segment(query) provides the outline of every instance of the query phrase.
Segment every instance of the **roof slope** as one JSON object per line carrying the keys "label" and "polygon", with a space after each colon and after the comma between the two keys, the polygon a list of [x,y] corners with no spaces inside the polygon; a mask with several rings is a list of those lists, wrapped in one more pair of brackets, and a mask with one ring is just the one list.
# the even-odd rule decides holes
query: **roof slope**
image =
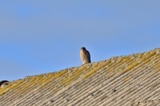
{"label": "roof slope", "polygon": [[126,56],[114,57],[107,60],[95,63],[87,64],[77,67],[70,68],[57,72],[50,73],[27,77],[23,79],[14,81],[9,83],[9,85],[3,88],[0,88],[0,106],[141,106],[145,105],[150,106],[160,106],[160,49],[155,49],[148,52],[141,53],[137,54],[134,54]]}

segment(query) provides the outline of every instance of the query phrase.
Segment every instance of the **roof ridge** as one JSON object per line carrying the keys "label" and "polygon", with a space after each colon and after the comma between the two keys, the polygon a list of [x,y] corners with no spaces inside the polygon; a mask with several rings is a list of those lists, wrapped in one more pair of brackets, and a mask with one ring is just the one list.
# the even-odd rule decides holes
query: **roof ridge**
{"label": "roof ridge", "polygon": [[[97,62],[93,62],[90,64],[97,63],[110,60],[114,63],[116,59],[117,60],[120,59],[124,57],[130,57],[130,55],[133,59],[134,58],[138,55],[144,54],[150,52],[156,52],[156,54],[160,54],[160,48],[156,48],[145,52],[135,53],[130,54],[128,55],[114,56],[113,56],[108,59]],[[75,68],[79,68],[83,66],[82,64],[81,66],[73,67],[68,68],[60,70],[61,71],[51,72],[45,73],[34,75],[29,76],[25,76],[24,78],[11,81],[9,82],[14,82],[18,80],[18,81],[21,80],[29,80],[31,78],[35,77],[44,76],[44,77],[48,74],[57,74],[62,71],[67,70],[73,70]]]}

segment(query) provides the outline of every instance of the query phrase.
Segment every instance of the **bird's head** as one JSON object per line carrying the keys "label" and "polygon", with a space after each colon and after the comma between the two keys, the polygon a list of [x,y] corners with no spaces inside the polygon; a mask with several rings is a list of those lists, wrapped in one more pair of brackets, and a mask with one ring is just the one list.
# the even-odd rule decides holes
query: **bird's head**
{"label": "bird's head", "polygon": [[82,50],[86,50],[86,48],[85,47],[81,47]]}

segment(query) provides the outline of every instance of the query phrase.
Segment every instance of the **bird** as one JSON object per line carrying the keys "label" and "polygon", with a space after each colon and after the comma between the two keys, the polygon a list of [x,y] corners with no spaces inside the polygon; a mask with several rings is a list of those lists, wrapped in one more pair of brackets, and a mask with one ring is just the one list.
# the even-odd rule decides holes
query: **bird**
{"label": "bird", "polygon": [[5,80],[1,80],[3,81],[0,81],[0,85],[2,89],[4,87],[7,86],[9,81]]}
{"label": "bird", "polygon": [[91,63],[91,57],[89,52],[85,47],[81,47],[80,52],[80,57],[83,64],[90,63]]}

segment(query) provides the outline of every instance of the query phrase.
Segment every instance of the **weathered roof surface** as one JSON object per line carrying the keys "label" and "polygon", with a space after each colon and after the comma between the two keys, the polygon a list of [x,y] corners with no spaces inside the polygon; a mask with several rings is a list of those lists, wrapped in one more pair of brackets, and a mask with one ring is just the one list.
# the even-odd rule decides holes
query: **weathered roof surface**
{"label": "weathered roof surface", "polygon": [[114,57],[107,60],[95,63],[88,64],[77,67],[70,68],[57,72],[50,73],[27,77],[26,78],[10,82],[8,86],[0,88],[0,106],[160,106],[160,49],[155,49],[148,52],[141,53],[137,54],[134,54],[126,56]]}

